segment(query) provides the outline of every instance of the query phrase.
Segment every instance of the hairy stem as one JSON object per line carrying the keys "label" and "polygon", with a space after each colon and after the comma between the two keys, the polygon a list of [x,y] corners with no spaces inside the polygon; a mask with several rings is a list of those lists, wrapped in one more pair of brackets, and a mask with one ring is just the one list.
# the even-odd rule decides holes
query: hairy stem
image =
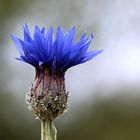
{"label": "hairy stem", "polygon": [[56,140],[57,132],[57,131],[53,123],[53,121],[49,120],[41,120],[41,140]]}

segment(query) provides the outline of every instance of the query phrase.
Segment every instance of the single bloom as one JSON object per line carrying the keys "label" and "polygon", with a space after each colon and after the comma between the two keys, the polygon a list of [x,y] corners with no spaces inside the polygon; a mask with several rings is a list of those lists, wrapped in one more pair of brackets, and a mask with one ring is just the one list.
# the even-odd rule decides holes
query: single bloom
{"label": "single bloom", "polygon": [[35,67],[36,71],[36,75],[34,80],[31,86],[31,91],[27,94],[26,101],[30,110],[34,112],[39,119],[46,119],[48,118],[52,120],[57,117],[65,111],[67,107],[67,103],[68,93],[65,87],[65,80],[64,75],[66,70],[73,66],[83,63],[90,60],[102,52],[102,50],[98,50],[88,51],[88,49],[93,39],[93,35],[89,38],[86,37],[86,33],[83,34],[80,39],[76,43],[75,41],[76,29],[73,27],[65,32],[64,33],[62,29],[59,25],[56,34],[55,38],[54,35],[53,30],[51,26],[46,33],[45,28],[40,29],[38,26],[35,26],[33,37],[31,35],[27,25],[24,25],[23,29],[24,33],[24,38],[23,40],[13,35],[11,36],[20,54],[20,57],[16,59],[30,64]]}

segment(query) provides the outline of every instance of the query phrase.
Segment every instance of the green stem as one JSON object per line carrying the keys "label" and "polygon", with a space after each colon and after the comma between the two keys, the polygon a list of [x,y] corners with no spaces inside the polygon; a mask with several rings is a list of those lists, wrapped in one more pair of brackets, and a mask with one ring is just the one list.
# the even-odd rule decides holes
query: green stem
{"label": "green stem", "polygon": [[41,120],[41,140],[56,140],[57,132],[57,131],[53,123],[53,121],[49,120]]}

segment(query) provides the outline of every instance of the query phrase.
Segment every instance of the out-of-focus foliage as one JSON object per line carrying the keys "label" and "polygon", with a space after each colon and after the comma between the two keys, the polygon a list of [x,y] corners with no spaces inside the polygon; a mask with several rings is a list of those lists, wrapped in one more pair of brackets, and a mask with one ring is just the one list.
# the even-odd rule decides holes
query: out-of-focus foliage
{"label": "out-of-focus foliage", "polygon": [[24,116],[24,115],[27,111],[25,107],[21,106],[19,106],[22,101],[18,101],[15,99],[17,98],[12,95],[8,94],[8,92],[2,91],[0,93],[0,111],[1,109],[0,116],[0,139],[2,139],[9,140],[7,139],[16,140],[20,139],[23,140],[33,139],[35,140],[39,139],[39,131],[40,133],[39,127],[39,123],[32,118],[33,119],[30,119]]}
{"label": "out-of-focus foliage", "polygon": [[29,0],[0,0],[0,27],[1,25],[0,32],[0,40],[1,42],[5,41],[5,32],[6,34],[5,30],[7,30],[6,27],[7,24],[9,24],[11,23],[8,23],[10,17],[11,18],[16,16],[17,17],[22,15],[24,10],[26,9],[27,11],[28,9],[29,8],[31,3],[32,3],[32,0],[27,1]]}
{"label": "out-of-focus foliage", "polygon": [[[82,108],[80,105],[79,109],[77,108],[76,116],[77,116],[75,120],[66,128],[60,131],[61,134],[59,138],[61,139],[61,138],[69,140],[73,139],[82,140],[87,140],[85,139],[91,140],[95,140],[93,139],[100,140],[134,140],[132,139],[139,140],[140,138],[139,130],[140,128],[140,102],[139,104],[140,97],[134,97],[129,95],[130,89],[129,92],[121,90],[116,93],[120,95],[118,95],[109,99],[104,100],[100,100],[100,101],[89,106]],[[139,91],[137,91],[138,95]],[[79,118],[77,117],[80,116]]]}

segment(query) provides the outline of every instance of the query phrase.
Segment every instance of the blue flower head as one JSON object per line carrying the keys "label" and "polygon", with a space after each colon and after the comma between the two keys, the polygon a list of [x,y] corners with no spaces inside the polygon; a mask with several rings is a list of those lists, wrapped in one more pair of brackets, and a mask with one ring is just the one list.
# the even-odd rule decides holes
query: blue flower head
{"label": "blue flower head", "polygon": [[24,40],[22,40],[13,35],[12,34],[12,38],[15,43],[18,50],[20,54],[20,57],[15,59],[17,59],[30,64],[36,68],[36,75],[34,80],[31,86],[30,92],[27,94],[26,101],[30,110],[40,119],[43,120],[49,119],[53,120],[62,114],[67,108],[68,93],[65,86],[65,71],[69,68],[76,65],[83,63],[93,58],[103,51],[101,50],[96,50],[88,52],[88,50],[93,38],[93,34],[90,39],[87,38],[85,33],[82,35],[78,42],[75,43],[75,31],[76,33],[75,27],[69,30],[64,33],[60,26],[58,29],[55,38],[54,36],[52,27],[49,28],[47,32],[45,32],[45,28],[40,29],[38,26],[35,26],[33,38],[31,35],[27,25],[23,26],[24,31]]}
{"label": "blue flower head", "polygon": [[50,27],[46,33],[45,28],[40,29],[38,26],[35,26],[33,37],[31,35],[27,25],[26,24],[23,28],[24,32],[24,40],[22,40],[13,35],[12,34],[12,38],[20,54],[20,57],[15,59],[28,63],[32,65],[37,69],[42,65],[45,66],[52,71],[60,71],[64,72],[69,68],[76,65],[83,63],[90,60],[103,51],[101,50],[96,50],[88,52],[88,49],[93,39],[93,34],[89,40],[86,36],[85,32],[81,37],[78,42],[75,43],[75,37],[76,31],[75,27],[65,32],[63,32],[62,28],[59,26],[57,30],[56,37],[54,37],[54,35],[52,27]]}

